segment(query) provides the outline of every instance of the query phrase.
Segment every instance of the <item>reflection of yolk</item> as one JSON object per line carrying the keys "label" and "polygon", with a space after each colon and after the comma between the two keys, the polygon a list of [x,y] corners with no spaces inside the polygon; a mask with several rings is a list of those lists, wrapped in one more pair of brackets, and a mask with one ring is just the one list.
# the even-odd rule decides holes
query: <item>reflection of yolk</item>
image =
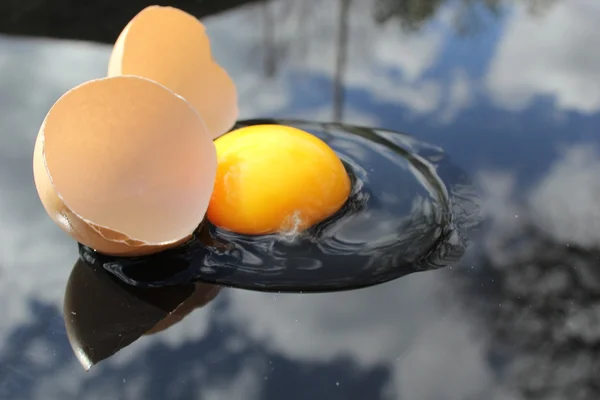
{"label": "reflection of yolk", "polygon": [[350,180],[341,161],[330,147],[315,136],[295,128],[278,125],[257,125],[233,131],[216,140],[218,167],[215,185],[207,215],[209,220],[218,227],[242,234],[265,234],[279,232],[301,231],[329,217],[342,207],[350,194]]}

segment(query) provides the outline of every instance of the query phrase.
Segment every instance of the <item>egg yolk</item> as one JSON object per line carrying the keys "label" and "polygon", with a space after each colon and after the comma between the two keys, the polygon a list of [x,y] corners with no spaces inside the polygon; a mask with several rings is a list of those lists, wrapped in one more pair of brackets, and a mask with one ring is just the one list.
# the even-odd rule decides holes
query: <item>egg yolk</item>
{"label": "egg yolk", "polygon": [[342,207],[350,195],[351,183],[343,164],[333,150],[320,139],[309,133],[293,127],[278,125],[255,125],[233,131],[215,140],[218,164],[215,186],[206,216],[214,225],[233,232],[250,235],[299,232],[328,218]]}

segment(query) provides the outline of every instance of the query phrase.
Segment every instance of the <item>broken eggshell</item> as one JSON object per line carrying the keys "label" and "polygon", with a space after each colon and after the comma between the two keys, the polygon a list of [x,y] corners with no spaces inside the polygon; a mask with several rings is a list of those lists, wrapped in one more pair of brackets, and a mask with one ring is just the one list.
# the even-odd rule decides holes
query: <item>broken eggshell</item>
{"label": "broken eggshell", "polygon": [[65,93],[49,111],[38,134],[34,151],[34,177],[39,196],[50,217],[75,240],[105,254],[114,255],[140,255],[152,253],[187,240],[205,215],[213,188],[217,165],[215,145],[199,113],[184,99],[162,85],[145,78],[133,76],[116,76],[86,82]]}
{"label": "broken eggshell", "polygon": [[219,137],[231,128],[238,116],[237,95],[234,83],[225,70],[214,61],[211,52],[209,39],[201,22],[192,15],[173,7],[151,6],[144,9],[135,16],[122,31],[115,44],[109,61],[108,76],[133,75],[144,77],[160,83],[186,99],[202,116],[213,138]]}

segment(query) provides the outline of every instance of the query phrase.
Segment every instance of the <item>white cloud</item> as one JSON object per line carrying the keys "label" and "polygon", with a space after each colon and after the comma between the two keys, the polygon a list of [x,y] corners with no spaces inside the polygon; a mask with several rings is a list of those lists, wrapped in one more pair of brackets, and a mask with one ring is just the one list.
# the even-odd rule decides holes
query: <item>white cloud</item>
{"label": "white cloud", "polygon": [[[373,1],[351,2],[348,15],[348,59],[347,84],[352,85],[366,85],[372,77],[387,69],[391,69],[401,73],[407,82],[416,82],[426,70],[432,66],[438,55],[443,41],[443,31],[427,29],[411,33],[404,31],[396,21],[380,25],[373,19],[364,17],[371,14],[373,7]],[[333,73],[338,52],[339,6],[340,2],[335,0],[321,1],[310,1],[291,1],[294,6],[304,8],[305,14],[291,14],[288,18],[278,21],[282,29],[277,30],[279,40],[291,46],[290,55],[292,62],[305,69]],[[289,24],[289,19],[296,19],[303,26],[301,34]]]}
{"label": "white cloud", "polygon": [[394,381],[397,392],[403,400],[424,400],[440,398],[447,400],[460,400],[472,398],[491,398],[482,394],[494,387],[494,380],[490,370],[482,365],[482,361],[485,357],[487,345],[481,337],[476,337],[473,332],[472,326],[464,323],[464,316],[451,314],[432,322],[418,337],[407,352],[396,363]]}
{"label": "white cloud", "polygon": [[238,91],[240,110],[240,118],[253,118],[263,116],[269,116],[275,111],[286,107],[290,99],[289,89],[284,75],[276,75],[267,79],[265,69],[265,59],[268,55],[265,51],[263,32],[263,26],[255,21],[261,21],[262,12],[259,6],[248,6],[231,13],[226,13],[203,20],[211,40],[213,56],[228,72],[232,76]]}
{"label": "white cloud", "polygon": [[592,113],[597,112],[600,108],[600,85],[596,84],[600,79],[600,53],[594,50],[594,44],[600,42],[600,32],[597,28],[597,21],[600,14],[600,3],[595,0],[571,0],[556,3],[539,17],[529,15],[523,5],[515,5],[486,77],[487,88],[494,100],[504,107],[519,110],[525,108],[538,96],[553,96],[556,100],[557,106],[561,109]]}
{"label": "white cloud", "polygon": [[[502,371],[504,387],[528,395],[543,395],[549,398],[567,398],[573,390],[595,398],[593,364],[599,358],[592,345],[598,336],[597,312],[598,302],[592,295],[597,292],[599,270],[595,255],[600,247],[600,214],[599,210],[600,188],[597,179],[600,169],[600,151],[595,143],[577,143],[564,147],[541,179],[527,188],[517,186],[514,172],[494,172],[481,175],[481,183],[486,193],[487,231],[482,240],[483,250],[487,260],[480,275],[489,277],[495,294],[487,305],[478,309],[478,303],[473,308],[487,326],[498,350],[512,348],[512,356],[504,360]],[[566,353],[561,350],[565,341],[574,339],[579,344]],[[478,281],[468,283],[470,291]],[[559,319],[552,316],[564,314]],[[514,398],[522,398],[511,392]]]}
{"label": "white cloud", "polygon": [[236,376],[232,379],[225,382],[220,382],[207,385],[207,387],[199,388],[199,399],[212,400],[220,400],[224,399],[231,400],[257,400],[261,398],[264,377],[267,369],[265,364],[259,360],[254,361],[250,359]]}
{"label": "white cloud", "polygon": [[[215,55],[232,74],[240,90],[242,117],[254,116],[277,109],[286,109],[291,94],[286,93],[289,75],[298,73],[320,75],[328,79],[335,75],[338,52],[338,36],[339,2],[334,0],[316,1],[285,0],[276,2],[264,9],[262,5],[250,6],[231,14],[206,19],[207,30],[222,46],[213,48]],[[372,19],[363,17],[371,12],[373,5],[372,1],[353,2],[349,12],[347,60],[344,76],[344,84],[347,89],[365,89],[378,100],[400,104],[417,114],[434,113],[440,106],[444,88],[440,81],[423,78],[423,74],[434,64],[442,48],[444,31],[439,29],[427,29],[413,33],[404,32],[395,20],[380,26]],[[276,61],[277,75],[269,79],[264,79],[266,62],[270,58]],[[333,90],[331,83],[328,87],[321,87],[319,95],[328,103],[332,102]],[[272,16],[265,19],[265,14]]]}
{"label": "white cloud", "polygon": [[[233,291],[229,294],[231,305],[229,316],[252,336],[270,348],[294,358],[315,361],[329,361],[339,356],[349,356],[364,366],[388,360],[390,354],[399,354],[410,345],[410,341],[421,328],[423,323],[435,312],[435,304],[424,297],[432,296],[442,283],[432,274],[420,274],[374,288],[369,288],[353,292],[341,292],[334,296],[315,294],[308,295],[278,294],[269,295],[242,291]],[[400,315],[410,315],[410,323],[396,319]],[[358,320],[362,321],[359,327],[355,324]]]}
{"label": "white cloud", "polygon": [[454,118],[457,115],[464,109],[468,108],[472,103],[474,95],[474,84],[463,70],[458,69],[453,72],[450,84],[447,103],[445,108],[441,113],[440,118],[442,122],[451,122]]}
{"label": "white cloud", "polygon": [[485,200],[483,210],[487,221],[492,228],[485,237],[486,253],[496,265],[511,266],[514,260],[538,248],[534,246],[527,246],[527,240],[534,242],[541,237],[524,237],[525,241],[520,251],[506,251],[507,244],[534,228],[543,239],[554,241],[558,244],[571,245],[584,249],[600,250],[600,183],[597,179],[600,174],[600,149],[596,143],[578,143],[560,147],[558,156],[543,176],[528,188],[517,187],[517,177],[514,172],[492,171],[481,172],[477,177],[478,186],[483,190]]}
{"label": "white cloud", "polygon": [[576,244],[588,248],[600,248],[600,183],[598,179],[600,172],[600,154],[596,148],[586,145],[580,145],[564,149],[562,158],[557,163],[553,165],[548,174],[537,186],[530,199],[530,205],[535,216],[534,221],[546,232],[559,242]]}
{"label": "white cloud", "polygon": [[[376,127],[380,126],[380,120],[376,115],[354,108],[346,106],[343,112],[343,123],[352,124],[360,126],[367,126]],[[282,115],[283,118],[290,117],[311,121],[320,122],[330,122],[333,118],[332,106],[327,105],[326,107],[310,108],[295,112],[291,115],[288,114]]]}
{"label": "white cloud", "polygon": [[35,136],[44,117],[51,105],[68,89],[87,80],[104,76],[109,53],[106,46],[79,42],[64,42],[35,39],[19,39],[0,37],[0,71],[2,75],[0,82],[0,105],[2,109],[2,128],[5,134],[10,134],[12,139],[4,141],[2,150],[9,156],[31,151],[31,141]]}
{"label": "white cloud", "polygon": [[229,296],[231,308],[226,316],[253,338],[271,350],[295,360],[314,362],[327,362],[339,357],[346,357],[354,361],[361,368],[384,365],[392,369],[392,379],[388,383],[387,392],[391,398],[414,400],[437,398],[452,399],[475,398],[485,388],[494,388],[483,349],[483,343],[468,330],[473,327],[460,312],[454,312],[440,304],[439,294],[448,286],[445,270],[411,275],[377,287],[326,295],[290,295],[278,294],[268,295],[243,291],[230,291]]}

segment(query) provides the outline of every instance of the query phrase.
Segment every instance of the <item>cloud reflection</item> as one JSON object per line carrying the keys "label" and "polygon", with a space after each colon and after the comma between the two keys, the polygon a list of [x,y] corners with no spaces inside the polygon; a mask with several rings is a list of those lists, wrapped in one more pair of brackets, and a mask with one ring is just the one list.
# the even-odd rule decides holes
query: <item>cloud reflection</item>
{"label": "cloud reflection", "polygon": [[[86,376],[81,371],[70,350],[60,313],[64,285],[77,248],[48,222],[36,196],[30,176],[30,157],[37,128],[49,106],[66,90],[82,81],[103,75],[110,48],[86,43],[0,40],[0,100],[4,137],[0,155],[0,218],[4,225],[0,247],[0,397],[27,399],[51,398],[122,399],[208,398],[275,399],[311,392],[329,399],[358,397],[411,400],[483,398],[527,399],[525,393],[579,399],[597,398],[598,358],[597,293],[600,289],[597,266],[597,187],[598,163],[595,151],[579,148],[569,149],[524,206],[512,201],[520,192],[513,174],[497,173],[483,182],[493,193],[486,206],[495,231],[485,235],[485,267],[419,274],[380,287],[333,295],[268,295],[234,290],[222,293],[204,309],[192,313],[172,328],[141,339]],[[276,22],[274,46],[283,60],[274,76],[265,78],[263,36],[260,6],[251,6],[207,20],[209,33],[215,37],[215,54],[238,82],[245,117],[280,115],[330,119],[335,25],[335,2],[328,2],[311,17],[307,4],[296,2],[310,23]],[[491,94],[502,107],[523,109],[539,95],[555,95],[559,107],[586,112],[598,111],[600,99],[593,84],[600,60],[589,48],[597,34],[590,21],[598,13],[595,1],[577,1],[575,6],[558,5],[535,23],[519,5],[510,18],[485,81]],[[476,80],[459,65],[451,81],[428,73],[441,61],[448,33],[431,24],[409,35],[390,21],[381,28],[362,16],[368,6],[353,2],[346,88],[394,107],[394,112],[408,110],[416,115],[440,115],[448,124],[475,101]],[[462,289],[467,290],[467,305],[439,301]],[[380,119],[352,102],[361,114],[345,114],[376,125]],[[512,238],[528,232],[535,237],[515,248]],[[452,280],[460,271],[467,279],[467,289]],[[493,155],[494,149],[482,149],[481,158]],[[432,22],[445,23],[443,14]]]}
{"label": "cloud reflection", "polygon": [[482,174],[483,184],[488,190],[488,229],[483,241],[484,249],[476,263],[476,268],[463,270],[458,292],[473,315],[478,317],[487,334],[486,352],[497,368],[505,387],[510,388],[517,399],[596,399],[600,394],[597,379],[600,368],[600,353],[597,346],[600,341],[600,268],[597,261],[600,254],[598,227],[600,216],[598,209],[599,188],[596,182],[600,167],[600,158],[596,147],[588,144],[567,147],[539,183],[524,193],[516,187],[514,176],[506,173]]}
{"label": "cloud reflection", "polygon": [[[336,58],[342,50],[338,41],[339,4],[337,0],[316,1],[281,0],[269,2],[266,6],[250,6],[225,16],[205,20],[209,34],[227,45],[214,48],[216,60],[227,66],[240,90],[241,118],[248,118],[256,115],[271,116],[301,117],[311,112],[311,118],[328,121],[335,118],[331,106],[335,90],[331,77],[336,75]],[[444,89],[442,82],[423,76],[437,60],[443,47],[444,30],[428,28],[418,32],[407,32],[394,20],[381,24],[364,15],[372,15],[375,1],[351,1],[348,12],[348,33],[346,61],[342,79],[345,90],[367,90],[376,101],[397,103],[416,115],[432,113],[440,107]],[[358,123],[374,119],[358,108],[348,105],[349,109],[344,112],[345,122]],[[275,73],[257,83],[256,76],[263,76],[271,67],[265,64],[270,59],[275,60]],[[271,26],[267,32],[256,20]],[[324,81],[325,84],[314,85],[314,81]],[[244,109],[245,103],[252,104],[250,109]],[[316,109],[323,110],[316,114],[312,113]],[[235,31],[227,28],[236,25]],[[241,58],[246,63],[238,63]]]}
{"label": "cloud reflection", "polygon": [[523,110],[539,97],[549,96],[554,99],[559,109],[576,111],[584,113],[594,113],[600,110],[600,86],[593,83],[600,81],[600,53],[591,49],[591,44],[600,42],[600,33],[596,22],[600,13],[600,3],[594,0],[559,1],[538,18],[531,16],[524,4],[517,3],[512,10],[496,53],[492,60],[486,79],[486,84],[494,100],[503,107],[514,110]]}
{"label": "cloud reflection", "polygon": [[540,182],[530,199],[530,206],[534,212],[533,223],[555,240],[567,244],[571,243],[591,249],[600,249],[600,182],[597,178],[600,174],[600,156],[597,147],[586,145],[579,145],[564,149],[561,160],[553,165],[547,176]]}

